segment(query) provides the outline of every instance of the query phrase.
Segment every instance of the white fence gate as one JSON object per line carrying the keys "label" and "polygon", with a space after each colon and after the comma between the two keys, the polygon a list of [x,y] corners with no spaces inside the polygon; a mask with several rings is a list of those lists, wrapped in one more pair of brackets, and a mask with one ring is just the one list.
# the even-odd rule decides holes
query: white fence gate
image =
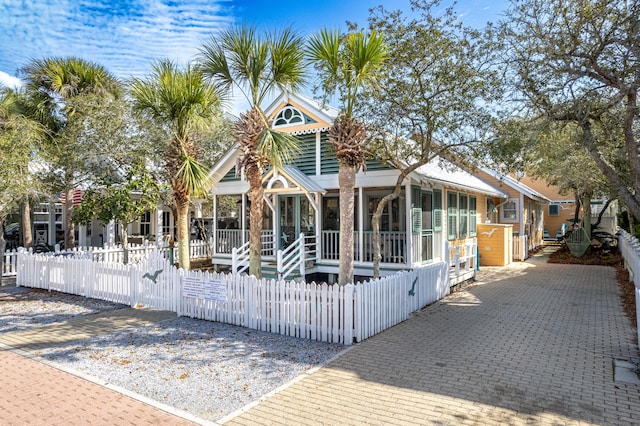
{"label": "white fence gate", "polygon": [[634,236],[621,229],[619,231],[618,246],[621,253],[625,260],[625,266],[630,274],[630,278],[633,282],[635,287],[636,315],[638,327],[637,331],[639,346],[640,349],[640,242]]}
{"label": "white fence gate", "polygon": [[449,266],[447,262],[437,262],[410,272],[402,272],[376,280],[343,286],[289,281],[259,280],[252,276],[178,270],[160,255],[152,256],[141,263],[128,265],[93,261],[89,259],[36,255],[23,252],[17,255],[17,285],[40,288],[91,297],[134,306],[139,305],[173,311],[179,315],[227,323],[265,331],[325,342],[352,344],[354,340],[359,342],[408,318],[411,313],[449,294]]}

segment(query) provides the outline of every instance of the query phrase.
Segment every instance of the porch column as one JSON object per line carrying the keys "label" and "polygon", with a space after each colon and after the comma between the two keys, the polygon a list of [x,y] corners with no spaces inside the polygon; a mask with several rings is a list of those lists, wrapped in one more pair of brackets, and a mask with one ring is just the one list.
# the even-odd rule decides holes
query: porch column
{"label": "porch column", "polygon": [[410,267],[413,262],[413,252],[414,248],[412,244],[413,242],[412,236],[413,232],[412,209],[412,205],[413,201],[411,198],[411,185],[404,185],[405,199],[406,223],[406,241],[405,246],[406,250],[405,255],[405,260],[406,264]]}
{"label": "porch column", "polygon": [[162,205],[158,204],[156,208],[155,221],[155,235],[156,245],[159,246],[162,244],[163,236],[162,230],[163,226],[163,212]]}
{"label": "porch column", "polygon": [[81,225],[78,225],[78,244],[80,247],[84,247],[88,246],[87,241],[87,226],[83,224],[79,224]]}
{"label": "porch column", "polygon": [[364,261],[364,207],[364,190],[362,186],[358,188],[358,200],[359,198],[358,207],[358,243],[358,248],[359,248],[356,260]]}
{"label": "porch column", "polygon": [[198,201],[195,206],[195,218],[199,219],[202,218],[202,201]]}
{"label": "porch column", "polygon": [[241,222],[241,227],[240,227],[242,235],[241,236],[241,240],[243,244],[247,242],[245,241],[246,229],[246,225],[247,195],[242,193],[241,197],[242,205],[241,203],[242,209],[240,216]]}
{"label": "porch column", "polygon": [[212,255],[217,253],[217,231],[218,213],[217,202],[218,196],[213,195],[213,208],[211,230],[211,236],[210,238],[212,242]]}
{"label": "porch column", "polygon": [[321,153],[321,133],[320,131],[316,131],[316,139],[315,143],[316,147],[315,152],[315,160],[316,168],[315,166],[316,172],[316,176],[320,176],[321,174],[321,160],[322,162]]}
{"label": "porch column", "polygon": [[56,244],[56,208],[55,203],[51,202],[49,203],[48,226],[48,230],[47,243],[52,246]]}
{"label": "porch column", "polygon": [[105,243],[110,246],[115,245],[115,223],[114,221],[110,221],[105,227]]}

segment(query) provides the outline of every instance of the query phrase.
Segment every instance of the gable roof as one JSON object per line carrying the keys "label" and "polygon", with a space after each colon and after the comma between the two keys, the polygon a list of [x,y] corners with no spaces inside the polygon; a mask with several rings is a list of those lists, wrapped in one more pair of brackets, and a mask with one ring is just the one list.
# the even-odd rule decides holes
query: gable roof
{"label": "gable roof", "polygon": [[292,165],[287,165],[280,167],[271,169],[263,178],[264,183],[270,177],[275,177],[276,173],[282,175],[296,187],[306,193],[326,193],[326,189],[301,171],[296,167]]}
{"label": "gable roof", "polygon": [[491,196],[502,198],[508,198],[507,194],[495,188],[477,177],[451,162],[445,159],[437,157],[426,164],[418,168],[415,172],[420,176],[447,186],[480,193]]}
{"label": "gable roof", "polygon": [[282,92],[265,110],[265,116],[272,118],[287,105],[291,105],[316,121],[313,123],[302,125],[281,126],[280,129],[292,134],[303,134],[328,129],[339,115],[340,110],[328,105],[322,105],[318,102],[312,99],[302,95]]}
{"label": "gable roof", "polygon": [[528,186],[510,176],[497,172],[497,171],[480,166],[479,169],[504,183],[510,187],[532,199],[544,203],[550,203],[551,201],[549,198],[539,192],[534,190]]}

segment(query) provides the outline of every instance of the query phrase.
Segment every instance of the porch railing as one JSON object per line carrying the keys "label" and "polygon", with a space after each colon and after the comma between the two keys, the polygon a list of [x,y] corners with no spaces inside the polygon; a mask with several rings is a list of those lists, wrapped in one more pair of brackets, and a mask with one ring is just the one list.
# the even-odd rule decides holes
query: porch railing
{"label": "porch railing", "polygon": [[[233,248],[238,248],[250,240],[249,231],[238,229],[220,229],[216,231],[215,254],[232,254]],[[262,230],[262,255],[267,256],[275,256],[275,242],[273,232],[272,230]]]}
{"label": "porch railing", "polygon": [[[381,247],[382,263],[405,263],[407,258],[406,231],[383,231],[380,233],[381,243]],[[331,260],[339,260],[339,245],[340,235],[339,231],[331,230],[322,230],[321,235],[322,259]],[[373,231],[363,231],[362,252],[360,248],[359,233],[354,233],[354,258],[356,261],[373,262]]]}

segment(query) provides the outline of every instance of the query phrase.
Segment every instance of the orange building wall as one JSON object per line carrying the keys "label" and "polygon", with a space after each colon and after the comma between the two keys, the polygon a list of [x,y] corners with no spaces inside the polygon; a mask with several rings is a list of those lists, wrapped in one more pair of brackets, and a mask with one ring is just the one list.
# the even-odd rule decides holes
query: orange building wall
{"label": "orange building wall", "polygon": [[[574,199],[571,194],[565,195],[561,195],[557,186],[549,185],[544,179],[536,179],[526,176],[520,179],[524,184],[541,193],[550,199],[552,203],[564,202],[558,205],[558,216],[550,216],[548,205],[545,209],[545,228],[548,232],[551,238],[555,238],[562,225],[565,224],[569,225],[568,220],[574,218],[575,206]],[[571,203],[566,203],[568,201]]]}

